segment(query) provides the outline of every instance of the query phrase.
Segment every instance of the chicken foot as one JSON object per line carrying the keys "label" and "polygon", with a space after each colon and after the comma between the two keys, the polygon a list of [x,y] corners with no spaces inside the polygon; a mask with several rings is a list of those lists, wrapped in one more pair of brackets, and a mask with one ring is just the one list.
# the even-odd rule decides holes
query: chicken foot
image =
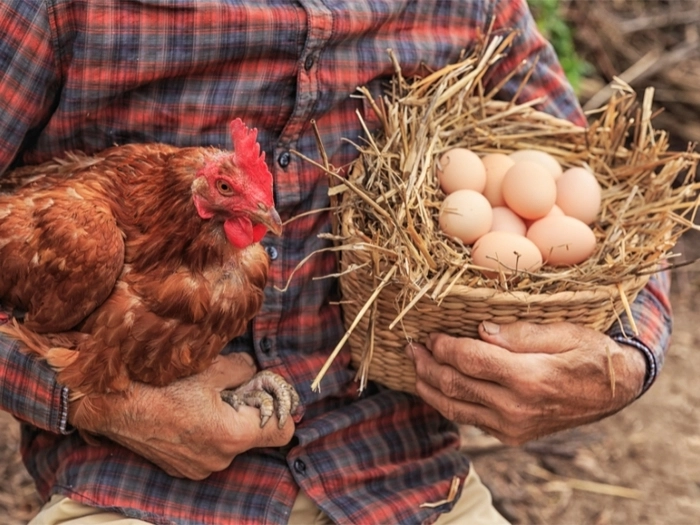
{"label": "chicken foot", "polygon": [[283,427],[289,415],[294,413],[299,405],[299,396],[293,387],[279,375],[269,371],[260,371],[248,382],[234,390],[225,390],[221,392],[221,399],[230,405],[237,410],[243,405],[259,408],[261,417],[261,428],[264,427],[273,414],[277,415],[279,428]]}

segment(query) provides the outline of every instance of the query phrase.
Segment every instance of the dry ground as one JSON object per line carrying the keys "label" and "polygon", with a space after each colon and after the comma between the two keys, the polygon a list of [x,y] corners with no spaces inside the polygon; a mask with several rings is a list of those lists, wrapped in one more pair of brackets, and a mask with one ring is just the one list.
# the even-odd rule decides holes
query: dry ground
{"label": "dry ground", "polygon": [[[522,448],[504,448],[467,429],[467,443],[482,478],[491,489],[498,507],[513,523],[553,525],[607,525],[611,524],[692,525],[700,523],[700,360],[696,347],[700,338],[700,262],[674,271],[673,301],[675,313],[675,324],[673,345],[660,379],[644,397],[620,413],[601,422],[532,443]],[[14,419],[0,411],[0,523],[7,525],[24,525],[38,508],[38,498],[17,454],[18,425]],[[700,256],[700,235],[683,239],[677,251],[689,258]]]}

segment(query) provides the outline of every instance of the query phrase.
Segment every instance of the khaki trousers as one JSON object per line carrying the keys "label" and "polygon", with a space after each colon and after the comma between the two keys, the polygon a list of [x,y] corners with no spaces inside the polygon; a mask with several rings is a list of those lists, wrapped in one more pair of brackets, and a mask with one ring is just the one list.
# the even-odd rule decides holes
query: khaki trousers
{"label": "khaki trousers", "polygon": [[[150,525],[146,522],[81,504],[61,495],[54,495],[28,525]],[[440,515],[435,525],[508,525],[507,521],[493,508],[491,495],[472,468],[466,479],[461,497],[451,512]],[[292,509],[289,525],[328,525],[333,523],[313,502],[304,492],[300,491]]]}

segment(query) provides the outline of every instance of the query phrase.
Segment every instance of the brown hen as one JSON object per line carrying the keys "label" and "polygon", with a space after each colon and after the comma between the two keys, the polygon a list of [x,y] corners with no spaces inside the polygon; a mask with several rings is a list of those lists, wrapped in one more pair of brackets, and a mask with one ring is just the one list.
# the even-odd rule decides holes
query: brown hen
{"label": "brown hen", "polygon": [[[160,386],[205,370],[230,340],[243,333],[261,306],[269,261],[260,241],[268,230],[279,235],[283,226],[273,204],[272,178],[256,140],[257,133],[237,119],[231,123],[234,152],[211,148],[178,148],[161,144],[116,146],[93,156],[78,154],[36,166],[20,168],[6,174],[0,186],[0,305],[16,319],[1,329],[24,342],[28,350],[46,359],[58,372],[58,379],[76,397],[127,391],[132,380]],[[276,374],[262,371],[247,385],[221,396],[237,408],[241,402],[259,407],[263,426],[275,410],[281,427],[299,402],[294,389]]]}

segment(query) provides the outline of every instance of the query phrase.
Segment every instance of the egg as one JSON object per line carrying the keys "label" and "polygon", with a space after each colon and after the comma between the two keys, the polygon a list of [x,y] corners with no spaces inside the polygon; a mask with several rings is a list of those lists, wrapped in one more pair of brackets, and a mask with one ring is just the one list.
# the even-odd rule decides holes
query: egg
{"label": "egg", "polygon": [[596,241],[594,233],[588,225],[576,218],[567,216],[549,216],[534,222],[527,231],[527,236],[538,248],[545,263],[554,266],[568,266],[581,263],[593,254],[596,246]]}
{"label": "egg", "polygon": [[437,175],[440,186],[445,194],[449,194],[462,189],[469,189],[480,193],[483,192],[486,182],[486,170],[479,156],[470,150],[463,148],[454,148],[444,153],[440,158],[437,167]]}
{"label": "egg", "polygon": [[505,205],[502,193],[502,181],[506,172],[515,162],[505,154],[496,153],[486,155],[481,158],[483,164],[485,168],[486,178],[485,186],[483,190],[484,195],[493,207]]}
{"label": "egg", "polygon": [[541,218],[551,211],[556,199],[556,183],[548,171],[538,163],[527,161],[519,161],[506,171],[502,184],[503,197],[507,206],[524,219],[532,220]]}
{"label": "egg", "polygon": [[[545,217],[556,216],[563,216],[565,215],[563,211],[555,204],[554,204],[551,209],[545,216]],[[540,218],[541,219],[530,220],[525,220],[523,221],[526,227],[526,229],[530,227],[536,221],[542,219]]]}
{"label": "egg", "polygon": [[578,219],[587,224],[591,224],[596,220],[601,207],[601,187],[593,173],[583,167],[574,167],[566,170],[556,182],[557,190],[556,205],[567,215]]}
{"label": "egg", "polygon": [[559,178],[563,170],[558,161],[551,155],[545,152],[529,149],[512,152],[509,156],[514,162],[527,161],[538,163],[545,167],[555,180]]}
{"label": "egg", "polygon": [[525,237],[512,232],[502,231],[491,231],[478,239],[471,250],[472,261],[476,265],[495,270],[501,270],[507,274],[516,271],[526,271],[533,272],[540,268],[543,263],[541,254],[536,245]]}
{"label": "egg", "polygon": [[493,215],[492,225],[490,231],[509,231],[520,235],[525,236],[527,228],[525,222],[514,212],[509,208],[505,206],[497,206],[492,209]]}
{"label": "egg", "polygon": [[491,229],[493,215],[492,209],[486,198],[481,193],[466,189],[456,191],[447,195],[442,204],[439,215],[439,224],[441,229],[446,235],[460,239],[464,244],[471,244]]}
{"label": "egg", "polygon": [[545,217],[554,216],[561,216],[566,215],[560,207],[556,205],[556,202],[552,207],[552,208]]}

